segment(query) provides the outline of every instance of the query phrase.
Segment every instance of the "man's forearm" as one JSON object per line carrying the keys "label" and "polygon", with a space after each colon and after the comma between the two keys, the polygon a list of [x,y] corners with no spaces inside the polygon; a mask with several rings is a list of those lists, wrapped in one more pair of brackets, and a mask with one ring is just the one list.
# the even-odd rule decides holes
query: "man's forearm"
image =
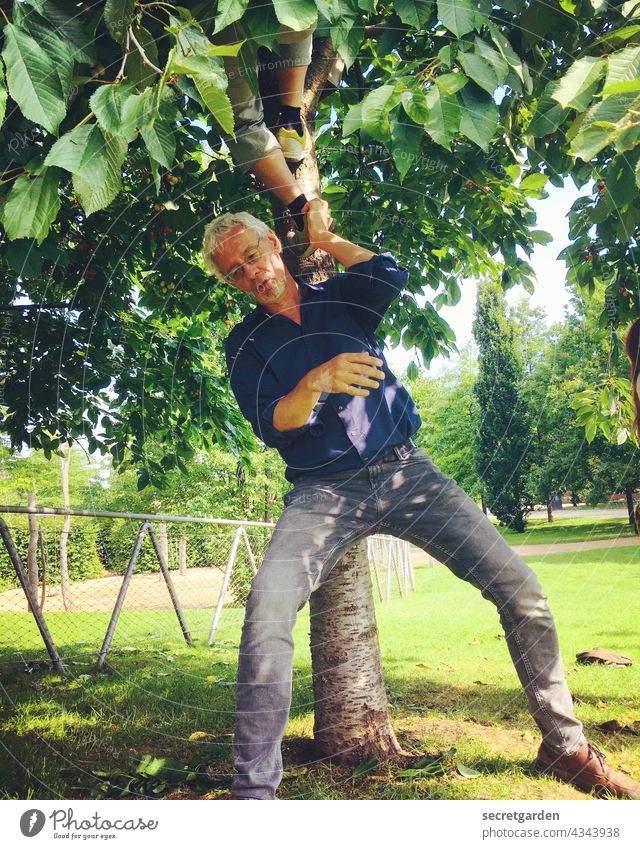
{"label": "man's forearm", "polygon": [[346,269],[355,264],[369,260],[376,254],[351,242],[343,238],[336,234],[328,232],[321,245],[322,249],[328,253],[341,263]]}
{"label": "man's forearm", "polygon": [[313,389],[310,374],[306,374],[300,381],[293,390],[281,399],[274,409],[273,418],[273,425],[277,430],[284,432],[296,429],[303,426],[307,421],[322,392]]}

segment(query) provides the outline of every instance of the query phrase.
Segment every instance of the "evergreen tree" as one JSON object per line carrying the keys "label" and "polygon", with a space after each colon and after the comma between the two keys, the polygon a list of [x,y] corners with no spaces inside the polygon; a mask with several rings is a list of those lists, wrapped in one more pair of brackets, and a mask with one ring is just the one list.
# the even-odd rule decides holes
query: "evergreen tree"
{"label": "evergreen tree", "polygon": [[524,532],[528,507],[524,483],[528,469],[531,432],[530,416],[521,391],[523,376],[523,365],[517,352],[514,323],[506,317],[504,298],[498,286],[490,281],[479,285],[474,326],[474,335],[479,351],[479,371],[474,390],[480,412],[474,443],[475,457],[478,473],[485,486],[488,507],[499,520],[518,532]]}

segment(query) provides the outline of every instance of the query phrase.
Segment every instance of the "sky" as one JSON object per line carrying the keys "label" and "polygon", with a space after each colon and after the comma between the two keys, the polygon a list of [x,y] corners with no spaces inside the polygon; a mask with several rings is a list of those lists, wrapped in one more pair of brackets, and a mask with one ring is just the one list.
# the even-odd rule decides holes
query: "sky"
{"label": "sky", "polygon": [[[528,298],[532,306],[544,307],[548,325],[564,319],[564,310],[571,296],[564,284],[566,268],[564,261],[555,259],[560,251],[569,244],[567,214],[574,201],[588,190],[585,186],[580,190],[576,189],[572,181],[568,180],[562,189],[550,185],[546,187],[548,198],[530,201],[538,216],[537,229],[546,230],[554,236],[553,241],[545,246],[536,244],[530,262],[536,272],[537,284],[534,292],[531,296],[519,285],[507,292],[507,302],[513,306],[522,298]],[[462,296],[456,307],[443,307],[440,312],[455,332],[459,350],[471,339],[477,286],[474,280],[460,281]],[[393,371],[402,372],[413,359],[412,353],[399,348],[387,348],[387,359]],[[433,361],[429,370],[430,375],[436,375],[449,367],[454,358],[450,360],[440,357]]]}

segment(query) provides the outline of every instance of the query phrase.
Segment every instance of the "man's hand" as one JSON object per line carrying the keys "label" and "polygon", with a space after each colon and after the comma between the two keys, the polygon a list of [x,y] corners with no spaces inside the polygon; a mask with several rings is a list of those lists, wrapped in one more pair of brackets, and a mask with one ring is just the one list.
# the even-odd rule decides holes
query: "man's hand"
{"label": "man's hand", "polygon": [[315,249],[322,248],[330,237],[329,225],[331,219],[329,206],[327,202],[319,198],[315,198],[307,202],[301,211],[306,215],[306,223],[310,246]]}
{"label": "man's hand", "polygon": [[378,388],[379,382],[385,378],[384,372],[377,367],[383,365],[383,361],[366,353],[346,353],[340,354],[323,364],[310,371],[306,377],[310,388],[313,392],[344,393],[356,396],[366,396],[370,395],[369,390],[361,387]]}

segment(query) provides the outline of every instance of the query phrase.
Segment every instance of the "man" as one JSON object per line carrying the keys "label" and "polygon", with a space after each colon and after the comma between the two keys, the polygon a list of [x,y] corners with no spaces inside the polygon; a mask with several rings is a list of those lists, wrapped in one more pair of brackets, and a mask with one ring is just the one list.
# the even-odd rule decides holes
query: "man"
{"label": "man", "polygon": [[277,448],[287,463],[286,477],[294,484],[250,593],[241,640],[237,687],[237,722],[233,753],[236,771],[232,794],[239,799],[273,799],[282,775],[281,745],[290,706],[293,645],[291,633],[297,615],[314,589],[327,580],[335,563],[358,539],[380,530],[409,540],[445,563],[453,573],[477,587],[498,609],[510,653],[543,739],[538,755],[538,766],[585,790],[604,788],[618,796],[640,798],[640,784],[610,769],[596,748],[587,744],[564,678],[554,624],[536,576],[506,543],[475,503],[410,441],[421,421],[409,394],[390,371],[374,333],[388,307],[406,283],[407,273],[389,254],[376,255],[328,231],[328,206],[321,200],[310,202],[307,217],[311,246],[324,249],[347,269],[315,287],[293,279],[282,262],[280,241],[266,225],[246,213],[224,215],[207,225],[203,249],[207,269],[257,301],[256,309],[232,330],[226,345],[230,381],[241,410],[265,444]]}

